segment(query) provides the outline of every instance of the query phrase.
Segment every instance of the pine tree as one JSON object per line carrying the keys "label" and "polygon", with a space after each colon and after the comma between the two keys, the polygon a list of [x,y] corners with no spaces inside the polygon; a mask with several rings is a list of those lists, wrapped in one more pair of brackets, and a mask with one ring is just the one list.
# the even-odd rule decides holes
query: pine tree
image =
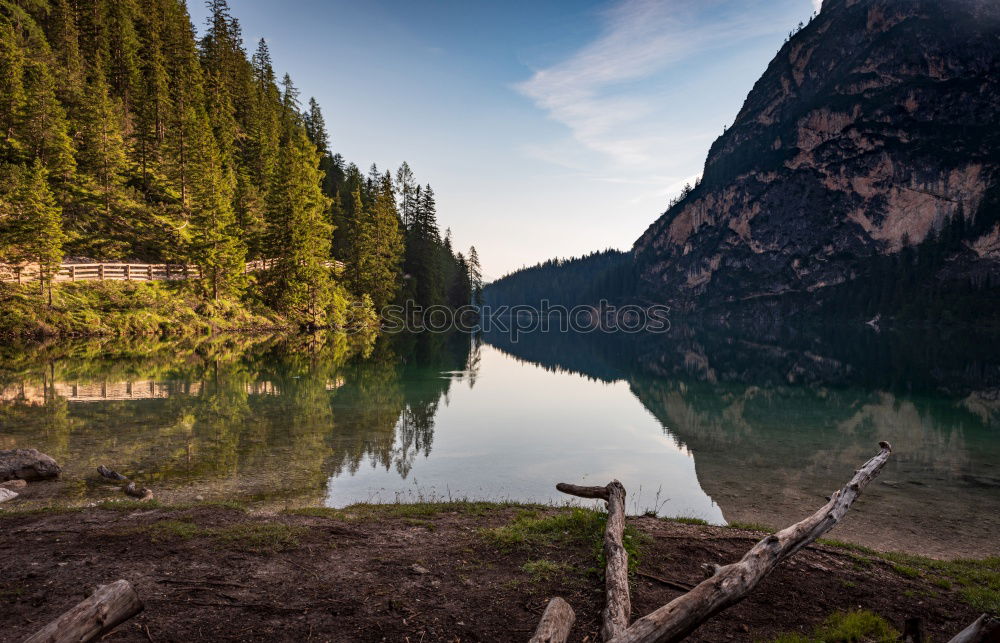
{"label": "pine tree", "polygon": [[326,217],[330,202],[321,192],[318,153],[301,128],[294,128],[289,131],[275,175],[269,198],[270,223],[269,248],[276,260],[275,265],[268,275],[271,301],[277,309],[288,314],[298,322],[315,327],[324,325],[334,301],[334,285],[329,266],[331,228]]}
{"label": "pine tree", "polygon": [[367,208],[361,203],[360,195],[355,193],[355,207],[363,207],[363,214],[358,223],[356,261],[358,262],[354,290],[356,295],[369,294],[377,311],[394,300],[399,287],[399,273],[404,250],[391,176],[387,173],[380,178],[372,205]]}
{"label": "pine tree", "polygon": [[109,89],[102,72],[98,67],[84,94],[80,122],[80,143],[77,153],[77,158],[80,172],[93,180],[95,193],[98,197],[105,224],[101,229],[107,229],[112,223],[114,201],[124,185],[124,176],[127,169],[127,161],[124,136],[121,130],[122,106],[109,96]]}
{"label": "pine tree", "polygon": [[468,264],[468,273],[472,290],[472,301],[475,306],[480,307],[483,305],[483,279],[482,270],[478,254],[475,246],[471,246],[469,252],[467,260]]}
{"label": "pine tree", "polygon": [[398,208],[405,231],[411,227],[415,206],[415,199],[417,187],[414,174],[406,161],[404,161],[397,171],[395,179],[395,187],[398,200]]}
{"label": "pine tree", "polygon": [[49,65],[43,60],[49,56],[48,51],[42,51],[38,57],[27,59],[24,69],[25,115],[20,124],[21,128],[20,139],[24,144],[26,154],[41,159],[53,180],[67,183],[71,181],[75,170],[72,141],[69,135],[65,112],[55,93],[55,81]]}
{"label": "pine tree", "polygon": [[27,97],[24,86],[24,76],[25,58],[14,29],[10,24],[0,21],[0,158],[9,162],[17,162],[23,151],[23,143],[19,136]]}
{"label": "pine tree", "polygon": [[232,198],[231,187],[226,179],[215,140],[211,133],[207,116],[200,112],[191,118],[196,124],[191,137],[190,183],[192,208],[190,256],[200,267],[203,282],[207,282],[206,292],[210,291],[214,300],[221,295],[232,296],[240,293],[244,284],[245,248],[238,238],[239,232],[235,227],[235,217],[231,208]]}
{"label": "pine tree", "polygon": [[315,98],[310,98],[308,111],[303,115],[303,121],[306,133],[310,141],[314,144],[321,155],[325,156],[329,154],[329,138],[324,119],[319,105]]}
{"label": "pine tree", "polygon": [[48,171],[37,157],[31,167],[21,171],[9,224],[9,243],[14,248],[10,258],[17,262],[30,262],[38,265],[40,293],[44,294],[48,286],[51,306],[51,282],[62,260],[64,238],[61,226],[61,211],[48,185]]}

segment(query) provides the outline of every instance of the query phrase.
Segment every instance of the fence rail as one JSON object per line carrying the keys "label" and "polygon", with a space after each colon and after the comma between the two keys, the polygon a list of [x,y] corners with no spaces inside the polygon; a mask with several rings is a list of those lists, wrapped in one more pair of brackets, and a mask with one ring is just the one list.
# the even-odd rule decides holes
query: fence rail
{"label": "fence rail", "polygon": [[[62,263],[52,282],[101,281],[169,281],[201,278],[201,270],[197,265],[189,264],[94,263]],[[24,264],[20,265],[0,264],[0,282],[13,282],[24,283],[38,280],[40,272],[37,264]],[[264,271],[274,266],[276,259],[262,259],[246,262],[245,273]],[[325,262],[326,267],[342,270],[345,264],[338,261]]]}

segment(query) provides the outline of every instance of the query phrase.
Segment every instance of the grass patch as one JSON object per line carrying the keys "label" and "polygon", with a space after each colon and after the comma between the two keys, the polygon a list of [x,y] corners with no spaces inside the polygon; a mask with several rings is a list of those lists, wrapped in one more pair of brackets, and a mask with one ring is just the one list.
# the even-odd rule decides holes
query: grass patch
{"label": "grass patch", "polygon": [[541,559],[527,562],[520,568],[525,572],[532,576],[533,580],[547,580],[556,576],[565,574],[571,571],[572,567],[565,563],[561,563],[545,559]]}
{"label": "grass patch", "polygon": [[195,538],[206,538],[223,548],[259,553],[270,553],[298,548],[300,536],[308,532],[305,528],[270,522],[256,522],[240,523],[222,527],[202,527],[194,522],[170,519],[159,521],[150,525],[136,529],[135,532],[147,534],[154,543],[172,540],[189,540]]}
{"label": "grass patch", "polygon": [[347,506],[342,509],[334,509],[322,507],[313,507],[288,510],[287,514],[329,518],[343,520],[372,520],[388,518],[410,519],[431,518],[446,514],[459,514],[473,516],[485,516],[500,510],[516,506],[521,507],[526,506],[508,503],[469,501],[452,501],[446,502],[396,503],[361,503]]}
{"label": "grass patch", "polygon": [[[480,534],[487,543],[495,547],[506,550],[559,543],[572,544],[590,544],[594,550],[599,570],[604,570],[603,538],[606,516],[604,512],[580,508],[569,508],[545,516],[536,510],[521,510],[508,525],[480,530]],[[630,572],[634,571],[639,564],[640,548],[645,536],[627,524],[623,534],[623,544],[628,554]]]}
{"label": "grass patch", "polygon": [[895,643],[900,635],[888,621],[866,609],[846,612],[837,612],[831,615],[808,636],[795,633],[783,634],[774,639],[774,643]]}
{"label": "grass patch", "polygon": [[97,503],[97,508],[102,510],[117,511],[124,512],[141,510],[162,509],[166,507],[155,499],[146,501],[134,500],[126,500],[108,500]]}
{"label": "grass patch", "polygon": [[897,564],[893,564],[892,567],[894,571],[902,576],[913,579],[919,578],[921,575],[920,571],[916,568],[905,565]]}
{"label": "grass patch", "polygon": [[710,525],[707,521],[703,519],[691,517],[686,517],[680,516],[678,517],[667,518],[667,520],[678,523],[690,525],[705,526]]}
{"label": "grass patch", "polygon": [[308,532],[304,528],[286,525],[282,523],[269,523],[250,523],[238,524],[220,528],[213,528],[208,530],[210,537],[231,548],[258,553],[282,551],[298,548],[300,537]]}
{"label": "grass patch", "polygon": [[55,514],[66,514],[82,512],[85,508],[83,507],[68,507],[56,505],[50,505],[46,506],[21,509],[0,509],[0,519],[9,518],[38,515]]}
{"label": "grass patch", "polygon": [[1000,557],[989,557],[981,560],[959,559],[949,561],[939,560],[902,552],[878,552],[868,547],[840,541],[820,539],[816,542],[846,550],[859,569],[869,568],[880,561],[888,565],[897,573],[908,578],[924,578],[937,587],[947,590],[957,589],[960,600],[977,610],[1000,616]]}

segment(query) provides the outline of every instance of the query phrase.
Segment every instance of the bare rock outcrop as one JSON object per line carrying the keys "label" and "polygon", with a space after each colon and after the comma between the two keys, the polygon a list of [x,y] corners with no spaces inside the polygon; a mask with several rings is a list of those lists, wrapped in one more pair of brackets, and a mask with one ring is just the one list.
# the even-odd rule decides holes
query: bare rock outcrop
{"label": "bare rock outcrop", "polygon": [[30,481],[48,479],[58,477],[61,472],[61,468],[53,458],[35,449],[15,449],[13,450],[0,450],[0,481],[18,479]]}

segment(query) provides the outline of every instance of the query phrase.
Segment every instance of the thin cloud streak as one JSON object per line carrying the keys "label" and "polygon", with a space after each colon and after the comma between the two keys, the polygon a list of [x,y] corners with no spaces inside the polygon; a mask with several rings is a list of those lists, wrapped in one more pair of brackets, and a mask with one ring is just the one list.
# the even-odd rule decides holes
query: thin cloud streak
{"label": "thin cloud streak", "polygon": [[[711,50],[733,46],[749,39],[784,31],[763,9],[767,5],[760,0],[738,3],[715,0],[622,0],[602,14],[602,34],[568,58],[549,67],[535,71],[531,78],[515,86],[516,90],[530,99],[553,119],[569,128],[572,141],[603,156],[614,171],[643,168],[662,175],[666,169],[659,159],[670,152],[669,142],[663,136],[670,123],[670,104],[663,97],[666,74],[693,57],[703,55]],[[708,136],[706,132],[698,134],[699,139]]]}

